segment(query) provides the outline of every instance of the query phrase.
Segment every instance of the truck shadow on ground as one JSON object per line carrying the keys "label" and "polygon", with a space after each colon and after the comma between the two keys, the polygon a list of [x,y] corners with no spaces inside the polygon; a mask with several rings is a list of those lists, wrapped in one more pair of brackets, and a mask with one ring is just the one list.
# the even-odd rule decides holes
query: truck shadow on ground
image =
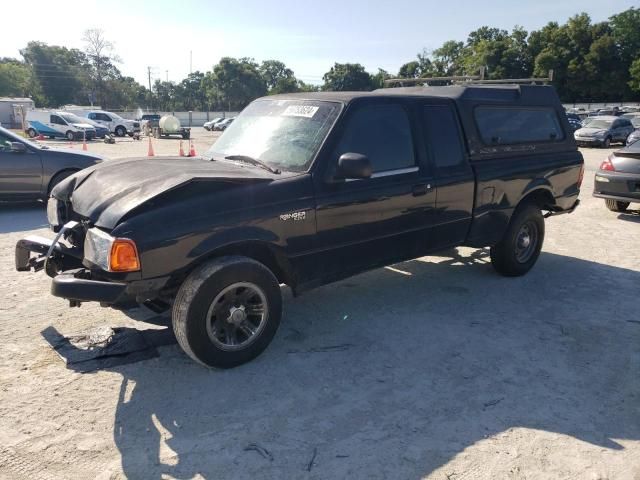
{"label": "truck shadow on ground", "polygon": [[45,203],[34,201],[33,202],[15,203],[6,203],[0,202],[0,234],[18,232],[28,231],[40,228],[48,228]]}
{"label": "truck shadow on ground", "polygon": [[[640,272],[543,252],[537,266],[526,277],[511,279],[494,274],[484,249],[463,256],[454,250],[446,257],[431,257],[431,263],[415,260],[370,272],[287,300],[281,329],[267,352],[251,363],[229,371],[207,370],[190,361],[177,347],[165,347],[159,359],[113,369],[124,376],[115,418],[114,439],[122,457],[122,469],[128,478],[160,478],[164,474],[187,479],[198,473],[205,478],[298,478],[310,475],[321,478],[415,478],[429,474],[475,443],[515,427],[567,435],[605,449],[624,449],[617,439],[640,440],[637,404],[640,395],[638,341],[640,337],[637,308],[636,298]],[[520,453],[536,456],[534,449]]]}

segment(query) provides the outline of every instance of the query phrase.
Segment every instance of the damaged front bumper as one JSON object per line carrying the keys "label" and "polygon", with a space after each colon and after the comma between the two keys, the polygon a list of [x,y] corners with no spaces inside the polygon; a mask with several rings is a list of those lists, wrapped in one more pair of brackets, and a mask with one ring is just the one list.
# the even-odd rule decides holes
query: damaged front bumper
{"label": "damaged front bumper", "polygon": [[[63,234],[75,227],[75,222],[69,222],[61,229],[53,240],[37,236],[30,236],[18,241],[15,248],[15,265],[17,271],[36,271],[44,270],[53,279],[51,287],[51,295],[69,300],[71,306],[78,306],[83,302],[98,302],[105,306],[110,306],[116,308],[126,308],[149,303],[150,299],[155,299],[166,284],[170,277],[162,277],[145,280],[126,281],[108,280],[101,278],[97,279],[91,270],[82,266],[83,254],[82,249],[67,246],[59,241]],[[156,300],[152,306],[159,308]]]}

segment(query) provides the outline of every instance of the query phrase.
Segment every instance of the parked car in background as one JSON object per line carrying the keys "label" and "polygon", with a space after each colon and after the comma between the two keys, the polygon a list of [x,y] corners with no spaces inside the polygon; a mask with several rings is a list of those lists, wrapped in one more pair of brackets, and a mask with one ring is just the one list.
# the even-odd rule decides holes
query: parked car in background
{"label": "parked car in background", "polygon": [[56,149],[33,142],[17,135],[10,131],[0,127],[0,201],[17,201],[41,199],[46,200],[54,186],[72,174],[102,161],[102,157],[77,150],[65,149]]}
{"label": "parked car in background", "polygon": [[224,131],[234,120],[233,116],[232,118],[227,118],[213,125],[212,130],[215,131]]}
{"label": "parked car in background", "polygon": [[630,203],[640,203],[640,141],[612,153],[600,166],[595,176],[593,197],[603,198],[608,209],[615,212],[623,212],[629,207]]}
{"label": "parked car in background", "polygon": [[108,134],[109,136],[110,132],[108,128],[102,125],[101,125],[94,121],[87,118],[82,118],[82,121],[87,123],[92,126],[95,129],[97,138],[105,138]]}
{"label": "parked car in background", "polygon": [[65,138],[70,140],[87,138],[85,139],[90,140],[96,137],[96,130],[81,118],[68,112],[49,110],[32,110],[27,111],[26,118],[28,125],[26,132],[29,137],[34,138],[40,134],[52,138]]}
{"label": "parked car in background", "polygon": [[626,144],[630,145],[640,140],[640,129],[636,129],[631,133],[627,139]]}
{"label": "parked car in background", "polygon": [[212,130],[214,125],[223,120],[225,120],[225,117],[217,117],[213,119],[204,123],[203,128],[204,126],[205,130],[210,131]]}
{"label": "parked car in background", "polygon": [[630,120],[632,124],[636,129],[640,127],[640,113],[636,112],[632,112],[630,113],[622,114],[620,118],[624,118]]}
{"label": "parked car in background", "polygon": [[567,113],[567,119],[574,132],[579,129],[582,128],[582,121],[579,115],[575,113]]}
{"label": "parked car in background", "polygon": [[634,131],[634,127],[628,119],[611,116],[598,116],[585,121],[584,126],[574,132],[574,136],[576,143],[580,146],[601,146],[607,148],[613,143],[617,142],[625,144],[628,136]]}
{"label": "parked car in background", "polygon": [[88,118],[109,129],[110,132],[120,137],[127,135],[132,136],[134,132],[140,132],[140,123],[136,121],[125,119],[114,113],[100,110],[92,110],[90,111],[73,112],[79,114],[81,114]]}

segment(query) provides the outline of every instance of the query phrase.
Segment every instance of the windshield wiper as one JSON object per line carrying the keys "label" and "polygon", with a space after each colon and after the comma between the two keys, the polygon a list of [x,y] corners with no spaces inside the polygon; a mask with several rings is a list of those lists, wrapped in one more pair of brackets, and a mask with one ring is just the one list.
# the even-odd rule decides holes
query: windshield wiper
{"label": "windshield wiper", "polygon": [[234,160],[249,163],[254,165],[259,166],[275,174],[280,174],[281,171],[272,167],[263,161],[246,155],[229,155],[224,158],[228,160]]}

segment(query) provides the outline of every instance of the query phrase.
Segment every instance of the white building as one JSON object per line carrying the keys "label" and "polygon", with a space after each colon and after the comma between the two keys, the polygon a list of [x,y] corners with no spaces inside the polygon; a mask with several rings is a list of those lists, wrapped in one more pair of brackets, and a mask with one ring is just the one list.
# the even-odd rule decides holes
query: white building
{"label": "white building", "polygon": [[0,97],[0,125],[6,128],[13,128],[22,129],[24,117],[26,117],[26,112],[34,108],[34,103],[32,99],[28,98],[6,97]]}

